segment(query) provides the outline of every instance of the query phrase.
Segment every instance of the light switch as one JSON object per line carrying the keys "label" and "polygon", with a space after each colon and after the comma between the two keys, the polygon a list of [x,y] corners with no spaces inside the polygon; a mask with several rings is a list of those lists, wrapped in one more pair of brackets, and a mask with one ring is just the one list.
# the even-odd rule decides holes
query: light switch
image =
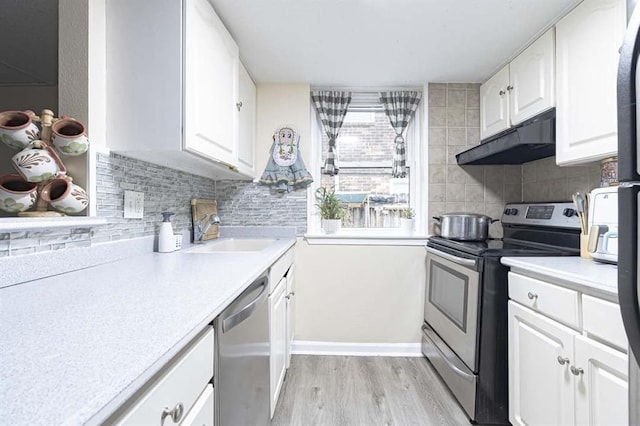
{"label": "light switch", "polygon": [[144,192],[131,191],[125,190],[124,195],[124,218],[143,218],[144,208]]}

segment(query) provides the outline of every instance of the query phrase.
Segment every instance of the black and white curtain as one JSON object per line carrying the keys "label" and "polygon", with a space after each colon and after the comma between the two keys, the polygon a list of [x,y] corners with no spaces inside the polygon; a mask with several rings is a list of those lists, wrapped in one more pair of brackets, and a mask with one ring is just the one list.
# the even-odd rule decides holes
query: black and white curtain
{"label": "black and white curtain", "polygon": [[324,173],[332,176],[338,173],[337,156],[335,151],[337,138],[349,105],[351,101],[351,92],[331,91],[312,91],[311,98],[317,112],[321,120],[323,129],[329,138],[329,146],[327,156],[324,167]]}
{"label": "black and white curtain", "polygon": [[419,105],[421,99],[422,93],[418,91],[393,91],[389,92],[379,92],[380,102],[383,106],[386,114],[396,134],[395,141],[395,152],[393,161],[392,176],[395,178],[402,178],[406,177],[406,148],[403,134]]}

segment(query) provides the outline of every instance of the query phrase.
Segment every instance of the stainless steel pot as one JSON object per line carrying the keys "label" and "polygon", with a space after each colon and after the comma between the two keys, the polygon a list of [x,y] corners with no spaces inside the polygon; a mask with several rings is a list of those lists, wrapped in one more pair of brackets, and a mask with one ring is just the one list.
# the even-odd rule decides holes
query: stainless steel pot
{"label": "stainless steel pot", "polygon": [[464,241],[484,241],[488,238],[489,224],[499,221],[486,215],[469,213],[448,213],[433,218],[437,221],[440,229],[440,236],[450,239]]}

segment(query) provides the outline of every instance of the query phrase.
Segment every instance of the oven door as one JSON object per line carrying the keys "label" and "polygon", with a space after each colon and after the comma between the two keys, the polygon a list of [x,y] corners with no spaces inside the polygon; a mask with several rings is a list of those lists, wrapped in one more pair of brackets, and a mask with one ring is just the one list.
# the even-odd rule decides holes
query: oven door
{"label": "oven door", "polygon": [[425,296],[424,319],[440,337],[473,372],[477,373],[477,342],[480,277],[478,265],[478,258],[469,258],[459,257],[427,246],[427,279]]}

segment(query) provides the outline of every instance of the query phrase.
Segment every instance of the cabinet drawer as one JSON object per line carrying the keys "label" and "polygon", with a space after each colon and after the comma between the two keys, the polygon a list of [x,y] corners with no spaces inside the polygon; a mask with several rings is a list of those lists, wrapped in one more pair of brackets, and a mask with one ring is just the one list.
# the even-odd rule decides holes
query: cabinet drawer
{"label": "cabinet drawer", "polygon": [[164,407],[171,409],[181,402],[184,412],[189,411],[205,387],[210,381],[213,376],[214,342],[213,326],[208,328],[189,344],[186,350],[170,363],[168,368],[152,381],[147,389],[142,393],[116,422],[117,425],[159,424]]}
{"label": "cabinet drawer", "polygon": [[213,386],[208,384],[181,424],[181,426],[214,426],[214,399]]}
{"label": "cabinet drawer", "polygon": [[294,260],[294,249],[289,249],[286,253],[277,260],[271,267],[269,275],[270,283],[270,289],[269,293],[272,293],[275,287],[285,275],[287,271],[292,264]]}
{"label": "cabinet drawer", "polygon": [[542,313],[563,323],[575,328],[579,328],[578,294],[576,291],[570,290],[535,279],[511,272],[509,272],[509,297],[513,300],[518,302],[534,310]]}
{"label": "cabinet drawer", "polygon": [[591,335],[610,343],[626,351],[628,343],[623,324],[619,305],[614,303],[586,295],[582,295],[583,311],[583,326],[584,330]]}

